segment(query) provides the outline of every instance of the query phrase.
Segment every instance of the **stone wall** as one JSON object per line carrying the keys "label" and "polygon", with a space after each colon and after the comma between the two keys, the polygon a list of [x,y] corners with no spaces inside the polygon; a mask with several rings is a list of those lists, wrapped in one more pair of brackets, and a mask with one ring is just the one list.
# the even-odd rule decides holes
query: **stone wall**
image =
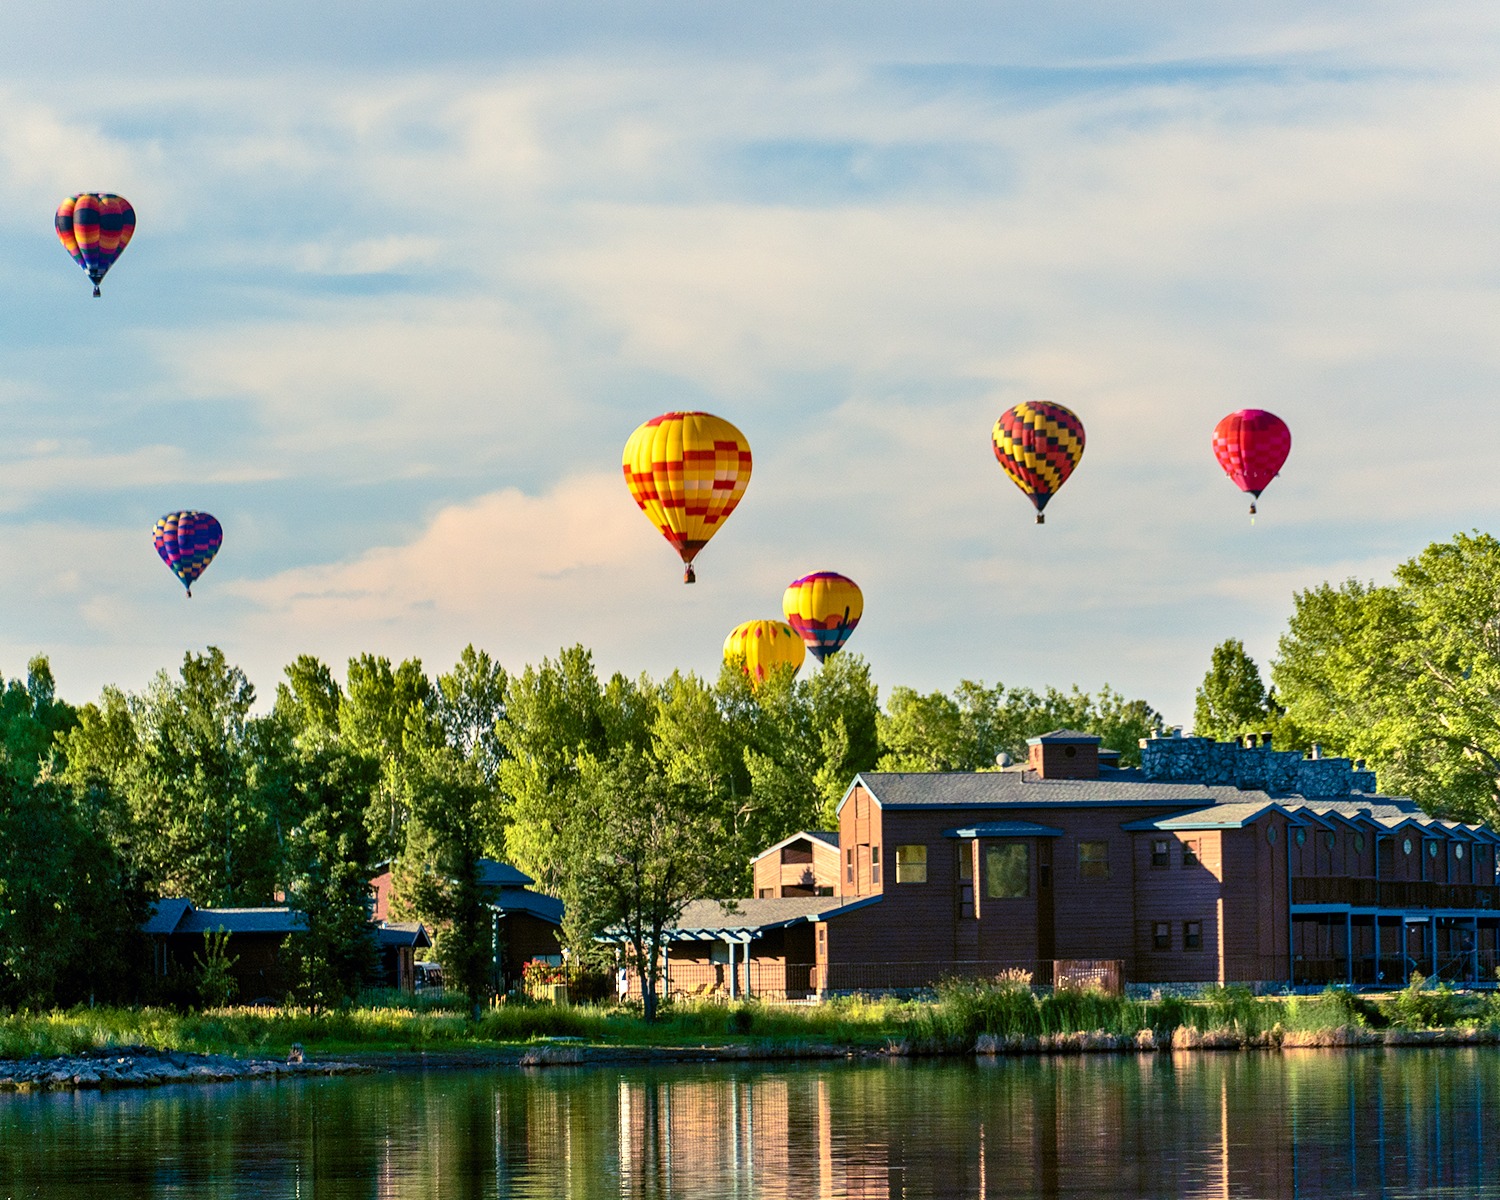
{"label": "stone wall", "polygon": [[1376,788],[1375,774],[1343,757],[1305,757],[1301,752],[1277,750],[1267,744],[1246,745],[1233,741],[1220,742],[1211,737],[1178,736],[1143,739],[1140,743],[1143,773],[1148,780],[1167,782],[1197,782],[1209,785],[1265,790],[1273,794],[1294,794],[1323,799],[1347,796],[1354,792],[1373,794]]}

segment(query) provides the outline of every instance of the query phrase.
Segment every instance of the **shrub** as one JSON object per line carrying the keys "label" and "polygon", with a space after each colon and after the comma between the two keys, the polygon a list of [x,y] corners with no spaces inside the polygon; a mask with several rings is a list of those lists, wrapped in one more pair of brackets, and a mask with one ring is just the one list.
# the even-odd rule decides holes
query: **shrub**
{"label": "shrub", "polygon": [[1392,1023],[1408,1029],[1426,1029],[1456,1025],[1463,1014],[1463,1002],[1446,982],[1431,987],[1431,981],[1414,971],[1406,987],[1387,1000],[1386,1011]]}
{"label": "shrub", "polygon": [[1292,996],[1285,1002],[1283,1020],[1285,1029],[1310,1032],[1353,1027],[1366,1027],[1372,1024],[1372,1015],[1378,1024],[1385,1024],[1374,1005],[1357,997],[1348,988],[1331,986],[1315,996]]}
{"label": "shrub", "polygon": [[1255,1036],[1275,1022],[1267,1020],[1268,1014],[1267,1006],[1246,986],[1239,984],[1213,986],[1204,990],[1201,1004],[1193,1009],[1191,1024],[1201,1032],[1213,1030],[1233,1030],[1245,1036]]}

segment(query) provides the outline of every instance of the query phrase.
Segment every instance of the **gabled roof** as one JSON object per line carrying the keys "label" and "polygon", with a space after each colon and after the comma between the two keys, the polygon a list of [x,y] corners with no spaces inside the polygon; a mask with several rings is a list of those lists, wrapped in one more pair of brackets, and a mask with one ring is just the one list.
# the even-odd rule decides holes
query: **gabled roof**
{"label": "gabled roof", "polygon": [[151,914],[141,925],[142,932],[149,935],[169,935],[176,930],[184,914],[193,908],[191,901],[185,898],[164,898],[151,905]]}
{"label": "gabled roof", "polygon": [[838,831],[821,831],[801,830],[768,847],[752,857],[751,862],[756,862],[770,854],[780,850],[798,840],[806,839],[836,850],[840,842]]}
{"label": "gabled roof", "polygon": [[1060,729],[1026,739],[1028,745],[1045,744],[1090,744],[1099,745],[1102,740],[1099,736],[1081,731],[1068,729]]}
{"label": "gabled roof", "polygon": [[1267,798],[1256,801],[1215,805],[1193,811],[1128,823],[1121,827],[1128,831],[1178,831],[1244,828],[1262,817],[1275,812],[1286,816],[1291,824],[1304,825],[1308,823],[1308,817],[1298,815],[1289,808]]}
{"label": "gabled roof", "polygon": [[489,904],[501,915],[524,912],[554,925],[561,925],[564,913],[564,905],[561,900],[523,887],[503,887],[490,896]]}
{"label": "gabled roof", "polygon": [[384,922],[374,927],[374,934],[377,945],[420,948],[430,947],[432,942],[421,922]]}

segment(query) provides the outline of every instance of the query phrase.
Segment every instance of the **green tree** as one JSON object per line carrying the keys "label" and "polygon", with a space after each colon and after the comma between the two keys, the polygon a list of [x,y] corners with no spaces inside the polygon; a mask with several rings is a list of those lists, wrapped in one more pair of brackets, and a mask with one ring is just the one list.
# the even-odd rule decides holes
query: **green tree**
{"label": "green tree", "polygon": [[145,958],[139,925],[146,915],[146,901],[134,872],[107,835],[104,798],[92,787],[73,788],[51,779],[34,782],[0,774],[0,1003],[44,1009],[96,999],[107,1002],[131,999],[139,983],[139,966]]}
{"label": "green tree", "polygon": [[572,946],[586,946],[608,929],[621,939],[643,983],[645,1020],[655,1021],[666,933],[690,900],[714,895],[724,876],[722,853],[727,834],[720,811],[686,786],[672,783],[652,756],[627,745],[604,761],[585,754],[579,761],[579,803],[562,833],[570,866],[561,891],[566,907],[565,934]]}
{"label": "green tree", "polygon": [[1195,695],[1194,732],[1198,735],[1226,739],[1247,732],[1266,731],[1274,714],[1269,695],[1257,664],[1246,652],[1240,639],[1229,639],[1213,648],[1209,669]]}
{"label": "green tree", "polygon": [[870,676],[869,666],[861,656],[842,651],[829,657],[806,684],[812,734],[817,740],[819,761],[812,781],[820,803],[817,823],[826,828],[837,827],[836,808],[857,773],[873,770],[879,758],[879,693]]}
{"label": "green tree", "polygon": [[1495,820],[1500,804],[1500,540],[1477,532],[1434,544],[1396,569],[1394,584],[1382,586],[1351,580],[1336,588],[1327,584],[1298,594],[1272,670],[1277,696],[1304,737],[1340,753],[1367,759],[1376,767],[1383,790],[1411,795],[1430,812],[1466,820]]}

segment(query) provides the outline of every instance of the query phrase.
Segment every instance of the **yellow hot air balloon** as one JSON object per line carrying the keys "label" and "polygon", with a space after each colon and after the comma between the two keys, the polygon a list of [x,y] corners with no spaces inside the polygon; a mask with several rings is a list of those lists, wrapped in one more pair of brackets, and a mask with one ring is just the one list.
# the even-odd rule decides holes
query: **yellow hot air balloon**
{"label": "yellow hot air balloon", "polygon": [[738,658],[743,660],[746,671],[754,682],[762,682],[771,670],[781,665],[790,665],[795,671],[801,667],[806,655],[806,647],[796,632],[788,624],[773,620],[752,620],[741,623],[727,637],[724,644],[724,656],[726,661]]}
{"label": "yellow hot air balloon", "polygon": [[862,616],[863,604],[862,593],[855,582],[842,574],[824,571],[811,574],[793,581],[784,592],[783,607],[787,620],[802,638],[807,648],[821,663],[843,646]]}
{"label": "yellow hot air balloon", "polygon": [[626,443],[623,454],[624,477],[633,498],[648,518],[679,553],[685,565],[684,583],[695,582],[693,559],[737,506],[748,484],[752,468],[751,450],[743,434],[727,421],[704,412],[672,412],[656,417],[637,428]]}

